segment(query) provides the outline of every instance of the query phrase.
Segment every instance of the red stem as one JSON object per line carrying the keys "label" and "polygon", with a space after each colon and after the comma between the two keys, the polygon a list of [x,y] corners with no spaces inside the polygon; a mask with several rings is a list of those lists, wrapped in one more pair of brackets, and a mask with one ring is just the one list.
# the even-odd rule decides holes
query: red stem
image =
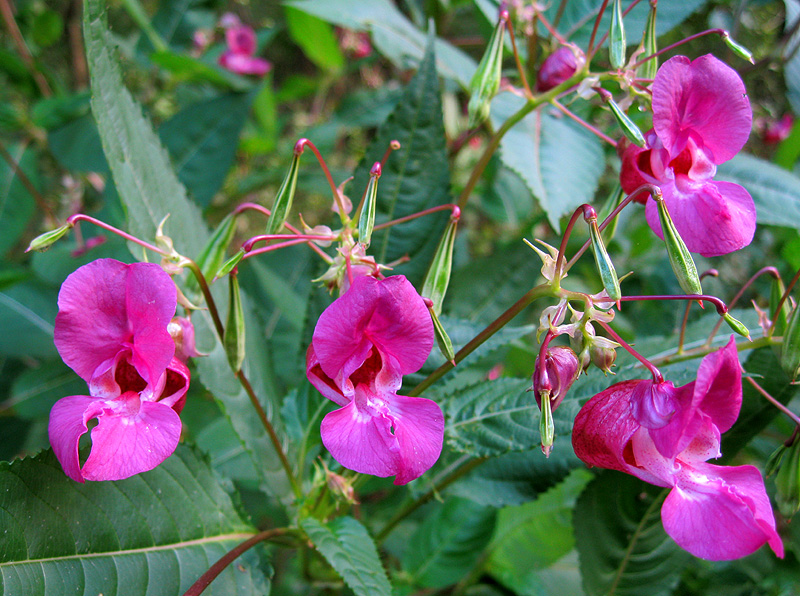
{"label": "red stem", "polygon": [[[783,295],[779,301],[776,309],[775,310],[776,314],[780,312],[791,291],[794,287],[800,277],[800,268],[792,279]],[[771,335],[777,322],[778,318],[776,315],[768,331],[768,335]]]}
{"label": "red stem", "polygon": [[301,138],[296,144],[294,150],[296,154],[300,154],[306,146],[310,148],[316,157],[323,170],[330,187],[332,191],[339,210],[340,218],[347,218],[343,203],[337,187],[333,179],[327,164],[319,151],[316,147],[313,142],[306,138]]}
{"label": "red stem", "polygon": [[646,62],[681,45],[698,38],[710,34],[717,34],[721,36],[728,32],[722,29],[710,29],[705,31],[692,35],[668,46],[654,53],[639,60],[630,67],[634,69]]}
{"label": "red stem", "polygon": [[594,25],[587,50],[587,55],[589,56],[593,55],[592,51],[597,32],[604,12],[608,4],[608,0],[603,0],[603,2],[596,17]]}
{"label": "red stem", "polygon": [[633,356],[638,360],[651,372],[655,383],[661,383],[664,381],[663,376],[655,365],[640,354],[631,346],[626,342],[606,323],[600,320],[596,320],[609,334],[612,338],[629,352]]}
{"label": "red stem", "polygon": [[[747,289],[755,282],[757,278],[764,274],[769,274],[774,278],[778,279],[780,275],[777,269],[772,266],[768,266],[761,269],[754,274],[741,288],[728,304],[727,307],[729,310],[733,308],[736,303]],[[708,343],[715,336],[724,320],[720,319],[712,330],[709,336]]]}
{"label": "red stem", "polygon": [[[633,0],[631,4],[624,10],[622,16],[625,17],[641,0]],[[601,47],[602,47],[608,37],[609,32],[606,32],[601,38],[598,43],[595,49],[595,53]]]}
{"label": "red stem", "polygon": [[86,221],[115,234],[127,240],[135,243],[147,249],[166,257],[174,256],[165,252],[161,249],[144,241],[125,232],[106,223],[89,216],[82,214],[74,214],[68,218],[66,223],[72,225],[80,221]]}
{"label": "red stem", "polygon": [[[516,43],[513,24],[512,24],[510,19],[506,19],[506,28],[508,29],[516,65],[521,78],[526,95],[529,98],[533,97],[533,94],[528,83],[526,74],[521,62]],[[541,19],[544,23],[544,19]]]}
{"label": "red stem", "polygon": [[432,213],[450,209],[452,213],[451,217],[457,220],[460,218],[460,208],[454,204],[445,204],[424,210],[420,212],[381,224],[374,226],[373,231],[383,229],[409,221]]}
{"label": "red stem", "polygon": [[572,112],[555,99],[551,103],[556,106],[559,110],[574,121],[614,147],[617,148],[617,142],[606,135],[601,131],[585,121]]}

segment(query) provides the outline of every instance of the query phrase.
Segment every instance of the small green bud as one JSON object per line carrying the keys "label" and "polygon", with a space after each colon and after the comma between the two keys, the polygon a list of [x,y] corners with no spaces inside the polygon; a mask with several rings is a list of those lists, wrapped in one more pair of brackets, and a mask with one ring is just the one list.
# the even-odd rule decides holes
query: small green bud
{"label": "small green bud", "polygon": [[229,277],[229,307],[227,320],[224,333],[223,342],[227,357],[231,367],[234,372],[238,372],[240,370],[245,357],[245,329],[244,316],[237,274],[233,272]]}
{"label": "small green bud", "polygon": [[422,295],[433,302],[433,311],[436,315],[441,314],[442,304],[448,287],[451,274],[454,243],[460,211],[456,206],[449,223],[441,239],[423,284]]}
{"label": "small green bud", "polygon": [[243,258],[245,254],[244,250],[241,249],[225,262],[220,268],[215,277],[220,278],[224,276],[229,274],[239,263]]}
{"label": "small green bud", "polygon": [[730,328],[736,333],[750,340],[751,339],[749,329],[740,321],[735,318],[727,311],[723,316],[723,318]]}
{"label": "small green bud", "polygon": [[290,167],[277,193],[266,228],[266,234],[277,234],[281,232],[291,210],[292,204],[296,189],[300,157],[303,145],[300,144],[306,140],[302,138],[296,145]]}
{"label": "small green bud", "polygon": [[499,89],[501,79],[504,35],[509,12],[503,10],[484,54],[470,83],[471,97],[468,105],[469,127],[474,128],[489,118],[491,100]]}
{"label": "small green bud", "polygon": [[604,245],[595,216],[595,219],[589,222],[590,229],[591,243],[596,264],[604,286],[611,300],[618,301],[621,297],[621,292],[619,283],[615,269]]}
{"label": "small green bud", "polygon": [[455,355],[452,342],[438,317],[438,316],[433,307],[429,305],[429,310],[434,327],[435,335],[439,349],[446,361],[451,362],[455,367]]}
{"label": "small green bud", "polygon": [[73,226],[71,223],[67,223],[54,230],[41,234],[32,240],[25,252],[34,251],[43,252],[50,248],[52,245],[66,235]]}
{"label": "small green bud", "polygon": [[[650,4],[650,9],[644,31],[641,46],[644,57],[654,55],[657,51],[656,19],[657,5],[656,1],[652,0]],[[658,57],[646,61],[638,69],[637,76],[644,79],[654,79],[658,68]]]}
{"label": "small green bud", "polygon": [[727,31],[725,31],[722,36],[723,40],[728,48],[732,50],[736,55],[748,61],[752,64],[754,64],[753,54],[749,50],[732,39]]}
{"label": "small green bud", "polygon": [[702,287],[696,266],[688,249],[676,229],[668,211],[663,197],[659,196],[654,199],[657,203],[662,232],[670,263],[680,286],[686,294],[702,294]]}
{"label": "small green bud", "polygon": [[780,362],[783,369],[792,380],[796,379],[800,373],[800,308],[796,307],[790,316],[780,349]]}
{"label": "small green bud", "polygon": [[358,228],[359,242],[366,247],[370,246],[371,236],[373,231],[377,206],[377,190],[378,180],[381,175],[381,163],[376,161],[370,171],[370,177],[363,206],[359,218]]}
{"label": "small green bud", "polygon": [[602,90],[606,92],[601,94],[602,99],[609,107],[616,120],[626,137],[633,143],[640,147],[645,147],[646,143],[643,134],[633,121],[629,117],[616,103],[609,92]]}
{"label": "small green bud", "polygon": [[792,445],[787,448],[780,460],[775,482],[776,486],[776,502],[782,515],[789,517],[793,516],[800,508],[800,440],[796,439]]}
{"label": "small green bud", "polygon": [[622,12],[621,0],[614,0],[609,36],[609,55],[611,66],[615,69],[620,69],[625,65],[626,59],[626,37]]}

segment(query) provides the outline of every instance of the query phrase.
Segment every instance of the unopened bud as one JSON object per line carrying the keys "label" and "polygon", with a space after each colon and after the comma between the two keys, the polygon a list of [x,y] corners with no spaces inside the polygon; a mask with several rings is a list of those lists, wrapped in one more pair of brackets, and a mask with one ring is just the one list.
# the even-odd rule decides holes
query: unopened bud
{"label": "unopened bud", "polygon": [[454,366],[456,365],[455,360],[455,355],[452,342],[442,324],[435,310],[432,301],[428,306],[429,312],[431,316],[434,328],[435,335],[438,347],[444,358]]}
{"label": "unopened bud", "polygon": [[621,0],[614,0],[609,36],[609,57],[611,65],[614,69],[619,69],[623,67],[626,61],[626,37],[622,12]]}
{"label": "unopened bud", "polygon": [[561,46],[544,60],[537,75],[537,83],[536,87],[539,92],[545,92],[557,86],[568,79],[575,74],[579,67],[583,66],[585,59],[582,52],[578,48],[570,46]]}
{"label": "unopened bud", "polygon": [[589,354],[592,364],[605,373],[609,373],[616,359],[617,354],[615,348],[619,346],[614,342],[603,337],[596,337],[593,341],[589,350]]}
{"label": "unopened bud", "polygon": [[800,308],[796,307],[790,316],[780,349],[780,363],[783,369],[792,380],[796,379],[800,373]]}
{"label": "unopened bud", "polygon": [[423,285],[422,296],[432,299],[433,309],[436,315],[440,314],[444,298],[450,281],[454,243],[458,221],[458,214],[454,213],[440,241]]}
{"label": "unopened bud", "polygon": [[34,251],[43,252],[50,248],[52,245],[66,235],[73,226],[71,223],[67,223],[54,230],[41,234],[32,240],[25,252]]}
{"label": "unopened bud", "polygon": [[[228,247],[233,238],[235,230],[235,214],[230,212],[222,221],[215,230],[211,238],[203,249],[196,261],[205,278],[209,279],[218,274]],[[194,290],[198,290],[198,283],[194,277],[187,278],[187,286]]]}
{"label": "unopened bud", "polygon": [[185,317],[174,317],[166,327],[175,344],[175,357],[185,363],[191,357],[205,356],[196,350],[195,337],[195,333],[193,325],[189,319]]}
{"label": "unopened bud", "polygon": [[266,227],[266,234],[276,234],[280,233],[290,213],[296,189],[300,157],[302,153],[302,147],[299,141],[294,152],[290,167],[278,191],[272,207],[271,214]]}
{"label": "unopened bud", "polygon": [[551,409],[555,410],[563,400],[569,389],[577,378],[580,371],[580,365],[577,357],[571,348],[564,346],[558,346],[547,349],[544,367],[540,366],[540,360],[541,355],[537,357],[534,367],[533,379],[533,388],[536,401],[540,408],[544,411],[542,396],[547,392],[551,405]]}
{"label": "unopened bud", "polygon": [[490,111],[490,102],[499,89],[501,78],[503,51],[503,41],[508,13],[503,10],[484,54],[470,83],[471,97],[468,105],[469,127],[474,128],[488,119]]}
{"label": "unopened bud", "polygon": [[702,288],[696,266],[689,251],[674,225],[662,196],[655,197],[657,204],[659,217],[664,240],[671,266],[680,286],[686,294],[702,294]]}
{"label": "unopened bud", "polygon": [[722,36],[723,40],[727,47],[733,51],[738,56],[748,61],[752,64],[754,64],[753,54],[745,47],[735,41],[731,38],[729,33],[725,31]]}

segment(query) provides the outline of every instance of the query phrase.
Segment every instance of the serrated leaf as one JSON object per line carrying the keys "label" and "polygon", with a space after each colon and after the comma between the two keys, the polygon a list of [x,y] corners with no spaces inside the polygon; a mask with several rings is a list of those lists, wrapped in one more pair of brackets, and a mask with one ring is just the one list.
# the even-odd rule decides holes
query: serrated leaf
{"label": "serrated leaf", "polygon": [[573,515],[573,523],[583,579],[584,588],[589,596],[639,596],[645,593],[651,596],[668,596],[677,584],[686,562],[692,557],[676,545],[665,533],[660,518],[661,505],[665,493],[664,489],[647,484],[633,477],[614,471],[604,471],[591,482],[578,499]]}
{"label": "serrated leaf", "polygon": [[326,524],[312,518],[301,520],[300,525],[316,548],[353,591],[358,596],[390,596],[392,591],[384,569],[381,563],[374,543],[364,526],[351,517],[339,517]]}
{"label": "serrated leaf", "polygon": [[451,498],[443,504],[436,507],[434,512],[428,515],[410,539],[403,560],[403,569],[410,574],[412,584],[430,588],[440,588],[457,582],[472,569],[491,538],[495,525],[496,510],[465,499]]}
{"label": "serrated leaf", "polygon": [[203,207],[207,206],[222,185],[235,157],[239,137],[255,95],[251,94],[229,94],[191,104],[162,124],[158,131],[159,136],[170,153],[177,174],[195,201]]}
{"label": "serrated leaf", "polygon": [[199,255],[209,236],[209,232],[200,215],[198,208],[187,199],[186,191],[171,168],[169,157],[139,106],[124,86],[111,35],[107,27],[106,4],[100,0],[87,0],[84,11],[84,33],[92,90],[92,107],[107,160],[112,172],[117,191],[127,211],[130,233],[144,239],[153,239],[158,224],[168,215],[172,216],[165,226],[165,234],[171,237],[177,250],[190,256]]}
{"label": "serrated leaf", "polygon": [[[122,481],[77,483],[66,477],[52,452],[48,451],[33,458],[0,464],[0,524],[5,530],[0,536],[0,594],[23,595],[109,594],[179,596],[219,557],[254,534],[254,529],[241,518],[232,501],[206,463],[190,448],[180,445],[177,452],[156,469]],[[268,581],[259,568],[258,556],[251,553],[223,572],[205,593],[219,595],[268,592]]]}
{"label": "serrated leaf", "polygon": [[[592,477],[588,471],[581,469],[574,472],[565,481],[549,490],[534,500],[516,507],[505,507],[499,511],[496,530],[490,548],[491,553],[486,568],[487,572],[517,594],[532,594],[545,593],[544,586],[546,570],[573,549],[575,540],[572,529],[572,509],[577,497]],[[573,590],[561,583],[559,593],[574,594]],[[576,571],[571,579],[580,585],[579,575]]]}
{"label": "serrated leaf", "polygon": [[[25,231],[27,225],[34,213],[35,209],[34,200],[29,191],[4,159],[0,164],[0,255],[4,254],[15,245]],[[6,150],[21,170],[35,186],[38,182],[35,165],[36,158],[33,150],[27,149],[25,145],[16,144],[7,146]]]}
{"label": "serrated leaf", "polygon": [[800,178],[778,166],[759,158],[745,154],[739,154],[731,160],[718,166],[716,179],[741,184],[752,195],[756,208],[757,222],[761,224],[782,226],[800,229]]}
{"label": "serrated leaf", "polygon": [[[415,27],[396,6],[387,0],[293,0],[285,4],[339,26],[360,31],[369,31],[376,49],[401,68],[407,68],[421,61],[426,51],[426,35]],[[436,39],[435,44],[438,57],[437,66],[442,76],[456,80],[463,88],[467,88],[477,66],[476,62],[460,50],[440,39]]]}
{"label": "serrated leaf", "polygon": [[[370,169],[375,162],[380,161],[393,139],[400,141],[401,149],[392,153],[382,170],[378,192],[376,224],[410,215],[429,208],[450,202],[449,188],[450,182],[438,78],[435,66],[433,51],[431,46],[417,73],[404,90],[403,96],[388,119],[380,128],[378,133],[355,172],[355,177],[348,187],[352,196],[360,196],[367,184]],[[370,251],[380,263],[387,263],[408,255],[412,260],[396,267],[393,272],[406,275],[412,283],[419,285],[428,268],[448,219],[446,213],[437,213],[398,225],[373,235]]]}
{"label": "serrated leaf", "polygon": [[[529,114],[508,131],[501,142],[500,157],[506,166],[521,176],[546,214],[554,230],[560,230],[559,220],[561,216],[570,213],[580,204],[591,202],[605,166],[605,159],[600,141],[597,137],[568,118],[552,114],[549,108],[543,107]],[[492,121],[497,127],[524,106],[525,100],[510,93],[502,93],[492,101]]]}

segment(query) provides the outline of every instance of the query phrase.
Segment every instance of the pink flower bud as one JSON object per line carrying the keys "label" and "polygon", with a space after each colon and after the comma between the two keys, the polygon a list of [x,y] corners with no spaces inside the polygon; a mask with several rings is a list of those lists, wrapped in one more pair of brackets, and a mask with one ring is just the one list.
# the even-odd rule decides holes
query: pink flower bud
{"label": "pink flower bud", "polygon": [[779,121],[765,121],[762,136],[763,143],[770,145],[779,143],[787,138],[791,132],[795,120],[791,114],[785,114]]}
{"label": "pink flower bud", "polygon": [[195,345],[195,334],[193,325],[189,319],[185,317],[174,317],[167,326],[167,330],[175,343],[175,357],[185,363],[191,357],[196,357],[205,355],[198,352]]}
{"label": "pink flower bud", "polygon": [[580,364],[573,350],[565,346],[559,346],[548,349],[545,359],[544,374],[542,375],[538,356],[534,367],[533,382],[534,393],[537,403],[541,409],[541,395],[543,391],[549,390],[551,409],[555,410],[561,402],[571,386],[578,376],[580,370]]}
{"label": "pink flower bud", "polygon": [[550,90],[571,77],[577,70],[584,61],[583,55],[576,56],[575,51],[569,46],[562,46],[545,59],[541,66],[537,76],[537,91],[544,92]]}

